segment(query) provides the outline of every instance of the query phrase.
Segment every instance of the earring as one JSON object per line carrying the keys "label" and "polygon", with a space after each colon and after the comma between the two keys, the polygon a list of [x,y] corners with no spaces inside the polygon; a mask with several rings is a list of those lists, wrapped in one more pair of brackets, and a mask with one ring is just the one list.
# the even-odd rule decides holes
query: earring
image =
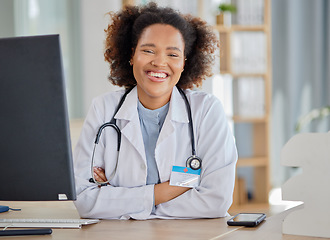
{"label": "earring", "polygon": [[[186,61],[187,59],[188,58],[183,59]],[[184,69],[184,67],[182,70],[183,73]]]}
{"label": "earring", "polygon": [[129,61],[130,66],[134,65],[133,64],[131,60],[129,60]]}

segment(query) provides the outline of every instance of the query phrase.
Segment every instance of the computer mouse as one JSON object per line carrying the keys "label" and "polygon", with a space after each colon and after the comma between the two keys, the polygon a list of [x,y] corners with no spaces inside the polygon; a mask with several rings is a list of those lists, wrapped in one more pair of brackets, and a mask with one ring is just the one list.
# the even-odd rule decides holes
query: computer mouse
{"label": "computer mouse", "polygon": [[0,205],[0,213],[5,212],[6,212],[10,209],[9,208],[8,206],[4,206]]}

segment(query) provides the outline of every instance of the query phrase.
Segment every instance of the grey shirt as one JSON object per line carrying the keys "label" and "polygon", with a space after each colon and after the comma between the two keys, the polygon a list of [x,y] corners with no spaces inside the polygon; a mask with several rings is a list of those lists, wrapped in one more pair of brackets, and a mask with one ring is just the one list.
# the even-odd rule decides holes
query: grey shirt
{"label": "grey shirt", "polygon": [[145,108],[138,100],[138,110],[140,122],[141,129],[144,143],[147,163],[147,179],[146,184],[148,185],[152,184],[156,184],[160,182],[159,175],[155,158],[155,149],[158,137],[168,112],[169,107],[169,103],[158,109],[152,110]]}

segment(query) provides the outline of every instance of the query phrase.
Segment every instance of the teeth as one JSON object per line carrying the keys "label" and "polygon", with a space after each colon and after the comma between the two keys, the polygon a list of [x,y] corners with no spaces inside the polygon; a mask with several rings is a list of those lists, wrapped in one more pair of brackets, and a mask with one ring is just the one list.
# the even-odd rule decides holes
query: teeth
{"label": "teeth", "polygon": [[167,74],[163,73],[161,73],[149,72],[148,75],[153,77],[162,78],[166,78],[167,76]]}

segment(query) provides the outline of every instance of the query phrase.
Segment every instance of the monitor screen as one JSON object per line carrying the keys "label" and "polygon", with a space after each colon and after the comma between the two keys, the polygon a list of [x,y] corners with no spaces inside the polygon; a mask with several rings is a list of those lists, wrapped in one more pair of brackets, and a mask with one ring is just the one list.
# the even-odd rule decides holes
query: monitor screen
{"label": "monitor screen", "polygon": [[7,38],[0,39],[0,152],[0,200],[9,201],[36,201],[59,200],[75,200],[76,196],[75,190],[71,147],[69,125],[61,56],[59,34],[42,36]]}

